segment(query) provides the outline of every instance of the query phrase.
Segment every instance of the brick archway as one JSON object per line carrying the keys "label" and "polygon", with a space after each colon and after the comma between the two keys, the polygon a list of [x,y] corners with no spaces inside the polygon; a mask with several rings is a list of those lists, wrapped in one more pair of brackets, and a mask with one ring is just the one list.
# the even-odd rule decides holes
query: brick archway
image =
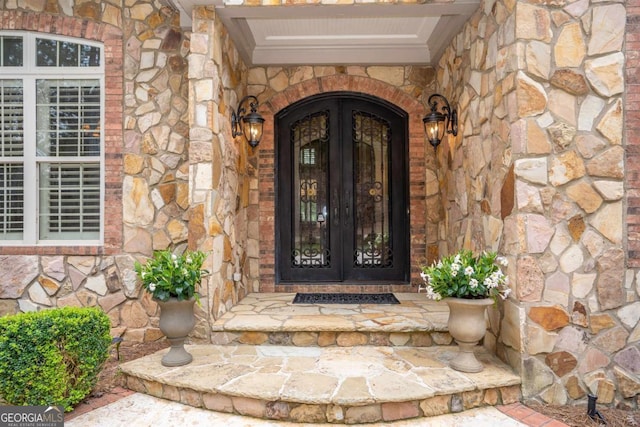
{"label": "brick archway", "polygon": [[[398,88],[377,80],[361,76],[333,75],[313,79],[291,86],[267,99],[261,99],[261,113],[265,119],[264,135],[259,147],[259,188],[260,198],[258,208],[259,212],[260,250],[260,292],[268,292],[281,291],[285,292],[304,291],[303,286],[297,285],[275,286],[275,253],[276,249],[275,228],[275,156],[274,117],[279,111],[293,103],[314,95],[330,92],[350,91],[378,97],[397,106],[405,111],[409,118],[408,134],[409,140],[409,182],[411,281],[419,280],[417,265],[426,258],[425,158],[425,144],[422,120],[426,109],[419,101]],[[361,292],[361,286],[341,286],[337,290],[345,292]],[[387,285],[382,291],[409,291],[407,286],[396,288]],[[313,289],[320,291],[316,284]]]}

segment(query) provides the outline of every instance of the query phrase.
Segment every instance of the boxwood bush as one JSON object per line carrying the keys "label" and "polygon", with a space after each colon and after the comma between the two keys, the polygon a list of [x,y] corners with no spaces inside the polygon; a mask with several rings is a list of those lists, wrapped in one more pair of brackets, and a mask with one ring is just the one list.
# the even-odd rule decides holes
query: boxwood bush
{"label": "boxwood bush", "polygon": [[15,405],[62,405],[67,412],[90,393],[96,382],[101,368],[108,356],[111,340],[109,319],[104,312],[95,308],[79,308],[67,307],[30,313],[24,313],[0,318],[0,395],[7,403]]}

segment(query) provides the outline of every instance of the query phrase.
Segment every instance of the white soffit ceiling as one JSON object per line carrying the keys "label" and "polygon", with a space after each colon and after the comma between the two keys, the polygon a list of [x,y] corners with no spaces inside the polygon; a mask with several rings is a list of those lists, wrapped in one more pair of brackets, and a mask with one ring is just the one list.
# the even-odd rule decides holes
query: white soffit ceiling
{"label": "white soffit ceiling", "polygon": [[[452,0],[445,2],[418,4],[387,4],[260,6],[235,6],[214,0],[217,12],[247,65],[299,65],[348,64],[377,65],[405,64],[434,65],[446,47],[478,7],[481,0]],[[179,7],[189,14],[199,0],[175,0]]]}

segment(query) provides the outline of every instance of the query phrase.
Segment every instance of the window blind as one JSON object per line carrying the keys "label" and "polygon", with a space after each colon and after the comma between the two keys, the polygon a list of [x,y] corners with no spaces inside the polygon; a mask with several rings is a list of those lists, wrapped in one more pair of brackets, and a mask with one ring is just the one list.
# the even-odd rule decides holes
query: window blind
{"label": "window blind", "polygon": [[98,165],[71,164],[59,163],[40,163],[40,203],[43,208],[40,212],[40,236],[44,239],[66,239],[73,238],[81,233],[85,236],[94,234],[97,238],[100,228],[100,171]]}

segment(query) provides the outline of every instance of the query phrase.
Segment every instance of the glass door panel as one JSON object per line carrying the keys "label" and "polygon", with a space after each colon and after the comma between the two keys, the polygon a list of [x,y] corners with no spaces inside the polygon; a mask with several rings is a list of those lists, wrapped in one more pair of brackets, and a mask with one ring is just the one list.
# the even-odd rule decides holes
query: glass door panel
{"label": "glass door panel", "polygon": [[293,146],[293,186],[294,190],[293,215],[293,224],[291,260],[292,268],[320,268],[330,266],[331,262],[331,251],[328,244],[330,236],[326,223],[328,215],[328,146],[329,140],[328,115],[325,111],[317,114],[310,115],[296,122],[291,129],[291,135]]}
{"label": "glass door panel", "polygon": [[389,151],[391,134],[388,122],[374,115],[361,112],[354,112],[352,123],[353,127],[355,200],[355,215],[354,219],[355,247],[352,260],[354,267],[367,268],[384,268],[393,266],[393,254],[389,220],[391,216],[389,209]]}

